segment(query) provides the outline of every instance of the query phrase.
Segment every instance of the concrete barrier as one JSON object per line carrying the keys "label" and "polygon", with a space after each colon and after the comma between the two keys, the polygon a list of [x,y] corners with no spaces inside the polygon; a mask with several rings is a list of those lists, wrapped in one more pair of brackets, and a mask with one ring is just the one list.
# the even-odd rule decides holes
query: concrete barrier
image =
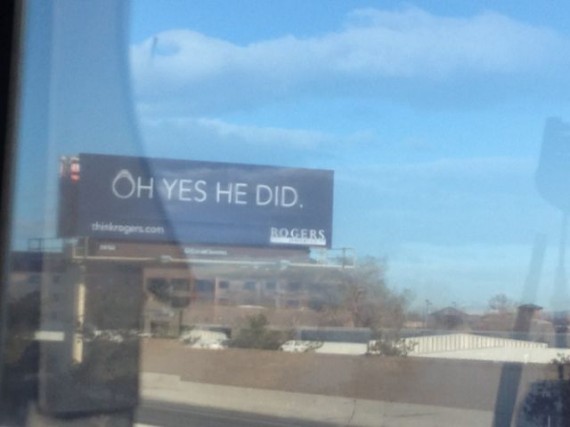
{"label": "concrete barrier", "polygon": [[497,337],[486,336],[462,333],[438,335],[405,338],[404,341],[407,345],[412,347],[411,354],[420,354],[435,353],[494,348],[548,348],[546,343],[528,341]]}
{"label": "concrete barrier", "polygon": [[[431,405],[482,411],[493,411],[497,400],[497,392],[504,364],[478,361],[368,356],[353,356],[307,353],[290,353],[266,351],[230,349],[226,350],[201,350],[185,348],[175,341],[159,340],[149,340],[143,346],[142,371],[179,376],[182,381],[239,387],[360,399],[426,405]],[[545,379],[552,379],[556,377],[555,367],[551,365],[538,365],[529,364],[523,365],[517,401],[523,401],[532,384]]]}

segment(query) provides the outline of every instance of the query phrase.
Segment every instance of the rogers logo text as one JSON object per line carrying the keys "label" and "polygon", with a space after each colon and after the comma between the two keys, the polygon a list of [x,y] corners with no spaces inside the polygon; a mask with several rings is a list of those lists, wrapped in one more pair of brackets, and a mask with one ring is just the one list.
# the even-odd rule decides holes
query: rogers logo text
{"label": "rogers logo text", "polygon": [[270,227],[270,242],[278,244],[306,244],[322,246],[326,245],[326,237],[325,230],[321,229],[293,228],[286,228]]}

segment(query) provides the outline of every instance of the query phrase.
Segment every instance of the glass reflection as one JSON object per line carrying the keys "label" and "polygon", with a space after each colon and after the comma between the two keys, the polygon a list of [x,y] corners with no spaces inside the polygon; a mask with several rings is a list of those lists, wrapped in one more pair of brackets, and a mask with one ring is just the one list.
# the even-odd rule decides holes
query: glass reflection
{"label": "glass reflection", "polygon": [[26,45],[9,307],[7,316],[5,396],[10,396],[14,421],[108,416],[108,422],[132,423],[141,392],[138,420],[167,425],[173,401],[189,416],[195,406],[212,419],[246,423],[285,422],[373,425],[410,420],[408,425],[564,425],[568,423],[568,297],[566,276],[568,151],[568,35],[561,4],[474,4],[388,6],[383,2],[367,1],[264,4],[256,1],[161,4],[141,0],[129,6],[110,1],[85,4],[65,0],[52,5],[30,0],[27,10]]}

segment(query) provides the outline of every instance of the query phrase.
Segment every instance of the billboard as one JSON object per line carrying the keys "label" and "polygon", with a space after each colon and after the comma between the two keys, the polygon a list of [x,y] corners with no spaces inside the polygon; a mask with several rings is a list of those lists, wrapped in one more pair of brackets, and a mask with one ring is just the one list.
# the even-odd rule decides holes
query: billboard
{"label": "billboard", "polygon": [[88,154],[81,154],[77,157],[63,158],[61,166],[59,233],[61,237],[88,237],[129,241],[168,242],[240,246],[315,247],[331,247],[332,237],[333,172],[328,170],[302,169],[240,164]]}

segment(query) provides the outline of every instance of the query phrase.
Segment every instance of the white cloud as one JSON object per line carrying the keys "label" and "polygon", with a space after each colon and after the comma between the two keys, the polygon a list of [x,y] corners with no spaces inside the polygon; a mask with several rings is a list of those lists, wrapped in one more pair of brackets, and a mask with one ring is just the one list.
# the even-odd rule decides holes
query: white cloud
{"label": "white cloud", "polygon": [[[466,18],[438,17],[414,7],[399,11],[389,12],[369,9],[352,12],[344,27],[335,32],[303,39],[291,36],[257,42],[242,46],[185,29],[166,31],[132,47],[132,64],[139,95],[142,99],[166,104],[170,102],[190,112],[242,108],[301,94],[306,95],[312,92],[368,95],[372,93],[412,98],[416,91],[440,85],[449,90],[457,81],[484,80],[478,84],[488,84],[488,78],[508,78],[504,86],[511,87],[514,78],[552,77],[569,55],[568,42],[552,30],[520,23],[508,17],[490,12]],[[464,90],[475,98],[482,95],[470,87]],[[500,84],[492,90],[501,94]],[[470,97],[464,92],[465,101]]]}
{"label": "white cloud", "polygon": [[[414,240],[446,245],[451,244],[520,244],[526,233],[555,228],[558,223],[556,212],[542,200],[535,189],[534,178],[535,163],[529,158],[490,157],[467,159],[444,159],[428,162],[397,165],[356,165],[335,171],[335,198],[344,202],[335,206],[335,228],[337,243],[364,248],[368,251],[374,251],[379,245]],[[358,226],[354,225],[355,211],[358,216]],[[547,220],[553,216],[554,222]]]}
{"label": "white cloud", "polygon": [[[501,181],[507,182],[512,185],[518,183],[522,180],[532,180],[536,166],[536,160],[528,157],[471,157],[467,158],[440,158],[426,162],[391,164],[376,164],[372,158],[372,163],[355,165],[344,169],[344,173],[339,175],[338,179],[359,187],[373,189],[381,192],[393,189],[401,190],[410,186],[417,188],[423,186],[440,187],[443,180],[451,185],[455,182],[469,190],[488,192],[494,188],[497,192],[502,190]],[[476,186],[465,186],[470,182],[476,182]]]}
{"label": "white cloud", "polygon": [[[306,129],[236,124],[216,118],[205,117],[169,118],[154,119],[143,117],[142,123],[144,132],[152,139],[152,134],[157,133],[159,138],[166,131],[178,131],[182,139],[193,140],[197,136],[207,136],[209,145],[217,143],[245,144],[251,146],[284,147],[288,149],[313,149],[320,148],[325,149],[331,146],[357,143],[361,141],[367,141],[375,137],[372,133],[364,131],[342,136],[319,131]],[[175,143],[184,142],[179,140]]]}
{"label": "white cloud", "polygon": [[151,114],[143,113],[140,122],[143,139],[144,152],[149,156],[190,158],[215,161],[273,164],[283,166],[323,168],[334,168],[335,160],[349,152],[357,151],[371,143],[377,143],[378,139],[374,132],[367,130],[349,133],[334,133],[303,128],[268,126],[238,123],[211,117],[187,117],[153,118]]}
{"label": "white cloud", "polygon": [[332,140],[332,136],[322,132],[299,129],[288,129],[273,127],[263,127],[247,125],[239,125],[233,124],[217,119],[210,119],[202,118],[196,120],[196,124],[210,130],[223,138],[233,139],[253,144],[272,145],[278,145],[285,144],[290,147],[295,146],[303,148],[313,148],[322,143]]}
{"label": "white cloud", "polygon": [[408,9],[402,13],[386,12],[368,9],[351,13],[352,23],[344,34],[349,35],[356,49],[356,61],[349,62],[349,66],[359,65],[363,68],[371,67],[381,73],[409,76],[414,75],[429,77],[447,77],[459,71],[465,71],[477,73],[511,73],[526,72],[534,68],[541,68],[544,64],[544,60],[553,60],[552,55],[565,43],[551,30],[529,26],[515,21],[505,16],[490,12],[467,18],[452,18],[435,16],[418,9]]}

